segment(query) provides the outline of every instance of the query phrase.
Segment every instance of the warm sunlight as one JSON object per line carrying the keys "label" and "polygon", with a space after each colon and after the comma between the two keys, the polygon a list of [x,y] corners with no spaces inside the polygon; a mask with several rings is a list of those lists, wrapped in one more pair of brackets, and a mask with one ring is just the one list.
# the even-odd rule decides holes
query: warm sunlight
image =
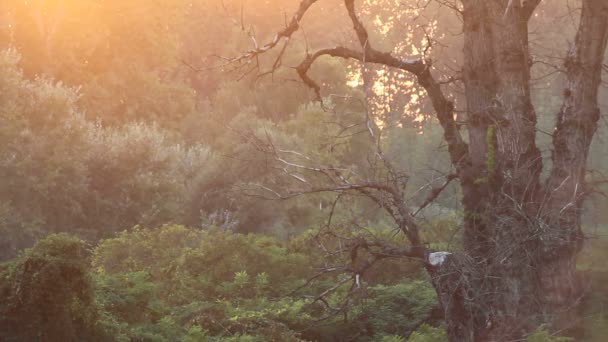
{"label": "warm sunlight", "polygon": [[0,0],[0,342],[268,342],[499,342],[605,342],[608,335],[608,266],[608,153],[608,86],[608,0]]}

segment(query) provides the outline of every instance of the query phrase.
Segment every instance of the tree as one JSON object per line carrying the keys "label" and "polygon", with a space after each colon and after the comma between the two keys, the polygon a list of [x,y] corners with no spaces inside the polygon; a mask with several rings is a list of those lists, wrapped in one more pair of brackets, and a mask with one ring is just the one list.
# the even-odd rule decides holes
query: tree
{"label": "tree", "polygon": [[[584,239],[581,227],[581,213],[583,202],[590,189],[585,183],[587,156],[599,119],[598,93],[608,33],[608,3],[602,0],[583,0],[576,37],[564,63],[567,84],[552,136],[552,160],[545,165],[536,141],[537,119],[531,96],[531,64],[528,23],[542,0],[464,0],[450,5],[462,18],[464,41],[462,80],[464,87],[464,121],[456,118],[455,104],[433,73],[433,62],[427,58],[403,58],[377,49],[357,11],[355,0],[345,0],[344,4],[358,42],[358,48],[339,46],[308,52],[296,69],[301,80],[310,87],[322,102],[321,87],[308,73],[317,59],[328,56],[359,61],[365,69],[371,63],[409,72],[425,90],[443,130],[443,139],[447,147],[454,174],[446,175],[446,184],[432,190],[421,208],[434,201],[451,180],[458,180],[462,190],[462,205],[464,212],[462,253],[431,250],[421,236],[423,232],[414,211],[404,196],[408,177],[397,170],[382,149],[382,132],[364,104],[369,135],[375,146],[375,170],[362,174],[342,167],[313,165],[307,156],[275,146],[270,137],[249,136],[250,141],[259,149],[274,157],[286,175],[298,180],[299,187],[283,193],[263,186],[266,196],[285,199],[306,193],[335,192],[338,199],[344,194],[351,193],[367,196],[385,210],[409,242],[407,246],[392,246],[362,238],[350,240],[352,281],[356,283],[377,260],[389,257],[403,256],[420,260],[430,275],[444,313],[450,341],[518,340],[532,332],[542,323],[549,323],[554,331],[573,333],[577,325],[576,308],[582,294],[576,278],[575,261]],[[273,59],[279,61],[304,17],[317,0],[302,0],[291,20],[265,45],[256,43],[253,49],[233,59],[233,64],[245,63],[275,49],[279,51]],[[370,81],[362,72],[368,99],[371,87]],[[273,62],[271,72],[281,63]],[[360,261],[363,252],[368,257]]]}
{"label": "tree", "polygon": [[33,248],[25,250],[19,257],[10,262],[0,264],[0,298],[3,304],[0,308],[0,337],[3,341],[44,340],[79,341],[84,340],[103,340],[103,335],[95,324],[98,314],[94,298],[94,287],[89,273],[88,254],[85,242],[65,234],[50,235],[36,244]]}
{"label": "tree", "polygon": [[[107,127],[87,121],[76,104],[79,96],[77,90],[45,78],[27,79],[18,67],[20,56],[14,49],[0,50],[0,160],[0,176],[5,180],[0,186],[0,261],[15,257],[18,250],[32,246],[35,241],[50,233],[69,232],[92,241],[138,224],[157,225],[167,222],[185,222],[184,208],[190,207],[196,195],[189,190],[202,181],[205,173],[214,169],[210,148],[202,145],[184,145],[170,137],[171,133],[159,127],[140,123],[127,124],[121,127]],[[195,222],[189,221],[194,225],[200,222],[200,211]]]}

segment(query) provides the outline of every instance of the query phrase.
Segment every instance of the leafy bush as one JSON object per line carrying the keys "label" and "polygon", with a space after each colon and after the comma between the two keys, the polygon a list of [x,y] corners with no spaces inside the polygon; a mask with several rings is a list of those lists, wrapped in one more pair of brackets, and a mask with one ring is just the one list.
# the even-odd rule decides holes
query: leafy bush
{"label": "leafy bush", "polygon": [[448,342],[447,334],[445,329],[434,327],[424,324],[409,336],[408,342]]}
{"label": "leafy bush", "polygon": [[76,107],[79,96],[78,90],[40,77],[32,81],[26,79],[18,67],[19,56],[14,50],[2,50],[0,55],[0,177],[4,180],[0,185],[0,261],[15,256],[18,250],[31,245],[38,239],[52,232],[70,232],[92,241],[139,224],[153,226],[169,222],[180,222],[184,220],[184,210],[195,195],[191,192],[206,170],[212,169],[210,149],[200,145],[184,146],[159,128],[142,124],[131,124],[117,128],[108,128],[85,120]]}
{"label": "leafy bush", "polygon": [[13,261],[0,265],[0,328],[0,341],[26,341],[41,340],[72,341],[86,339],[98,339],[102,337],[96,325],[97,319],[97,310],[94,299],[94,289],[89,272],[88,253],[84,242],[71,236],[61,234],[49,236],[40,241],[32,248],[24,251]]}
{"label": "leafy bush", "polygon": [[153,332],[162,340],[175,336],[203,334],[197,327],[204,327],[205,333],[211,336],[242,336],[271,335],[286,341],[296,337],[290,327],[302,326],[311,319],[302,311],[303,303],[300,299],[280,297],[290,289],[298,285],[310,271],[309,259],[304,255],[290,252],[276,240],[262,236],[236,234],[215,229],[204,231],[197,231],[178,226],[165,226],[157,230],[141,229],[123,233],[119,237],[101,242],[94,252],[93,263],[95,270],[100,305],[115,321],[105,320],[104,324],[109,330],[120,331],[131,338]]}

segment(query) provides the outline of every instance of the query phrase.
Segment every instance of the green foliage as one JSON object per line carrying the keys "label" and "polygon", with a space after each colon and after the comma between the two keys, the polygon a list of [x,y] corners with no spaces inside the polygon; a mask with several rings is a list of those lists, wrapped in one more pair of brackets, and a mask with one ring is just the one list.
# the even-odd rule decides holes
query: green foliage
{"label": "green foliage", "polygon": [[573,341],[573,338],[563,337],[557,336],[552,334],[547,330],[546,326],[541,326],[536,329],[533,333],[528,336],[526,340],[528,342],[564,342]]}
{"label": "green foliage", "polygon": [[588,226],[584,228],[587,235],[594,237],[587,241],[586,249],[582,252],[577,261],[577,267],[580,279],[586,284],[587,288],[586,295],[582,302],[584,330],[584,340],[591,342],[599,342],[604,340],[608,333],[608,316],[606,309],[608,306],[608,292],[606,286],[608,279],[608,267],[604,261],[606,257],[606,253],[608,246],[608,240],[603,236],[595,236],[601,231],[606,228],[601,226],[595,228]]}
{"label": "green foliage", "polygon": [[[123,338],[165,341],[172,336],[188,339],[202,338],[228,340],[268,340],[295,341],[301,339],[327,341],[357,333],[362,341],[390,335],[406,337],[429,313],[435,302],[434,292],[428,283],[421,281],[411,281],[388,286],[381,285],[371,286],[358,294],[348,322],[343,322],[340,317],[330,318],[325,325],[317,327],[313,324],[317,319],[331,313],[318,303],[314,305],[296,294],[284,296],[306,282],[307,277],[313,274],[317,259],[313,250],[305,248],[297,241],[282,243],[273,238],[257,235],[244,235],[213,228],[202,231],[172,225],[153,230],[140,228],[120,234],[117,238],[102,241],[93,253],[93,265],[97,289],[97,299],[101,312],[100,324],[107,332]],[[331,277],[309,285],[304,292],[318,293],[335,283],[335,278]],[[345,293],[339,291],[328,298],[328,304],[338,306]]]}
{"label": "green foliage", "polygon": [[92,127],[88,130],[87,141],[88,146],[86,163],[88,180],[86,197],[82,200],[84,204],[83,213],[89,228],[99,232],[110,231],[119,231],[139,224],[153,226],[168,222],[181,222],[184,216],[184,208],[188,207],[193,195],[189,189],[196,188],[197,183],[204,174],[213,168],[210,149],[200,145],[187,147],[172,141],[165,132],[156,127],[152,127],[142,124],[131,124],[121,128],[111,129],[98,126]]}
{"label": "green foliage", "polygon": [[447,342],[448,340],[446,331],[442,328],[438,328],[423,324],[414,332],[409,336],[408,342]]}
{"label": "green foliage", "polygon": [[88,255],[84,242],[76,238],[61,234],[51,235],[40,241],[32,248],[24,251],[13,261],[0,265],[0,339],[4,341],[43,340],[56,340],[69,341],[102,338],[96,326],[97,318],[97,308],[94,301],[94,288],[89,274]]}
{"label": "green foliage", "polygon": [[434,290],[430,284],[424,281],[410,281],[412,282],[402,283],[391,286],[378,285],[369,288],[369,298],[362,304],[361,313],[357,320],[362,320],[366,322],[366,329],[371,336],[385,335],[406,336],[416,328],[429,314],[436,302],[436,298]]}
{"label": "green foliage", "polygon": [[119,128],[109,128],[86,121],[77,109],[78,94],[76,90],[45,79],[27,80],[18,68],[19,56],[13,49],[0,52],[0,143],[0,174],[5,181],[0,184],[0,230],[2,234],[0,260],[15,255],[18,249],[30,246],[37,239],[51,232],[68,231],[92,240],[139,224],[158,225],[166,222],[183,220],[184,212],[194,195],[189,191],[205,172],[204,167],[210,170],[211,153],[207,147],[196,145],[187,147],[172,140],[167,132],[142,124],[132,124]]}
{"label": "green foliage", "polygon": [[[168,224],[158,229],[136,228],[115,238],[102,241],[94,250],[91,259],[83,241],[67,235],[51,235],[20,255],[18,259],[0,266],[0,299],[7,304],[0,307],[0,326],[11,328],[0,332],[0,337],[8,341],[39,336],[53,340],[85,339],[123,341],[173,341],[177,339],[185,341],[299,341],[305,339],[329,341],[353,334],[360,335],[359,340],[403,340],[428,314],[435,301],[431,287],[423,281],[371,286],[356,295],[350,318],[346,323],[339,317],[330,318],[324,325],[315,326],[314,322],[329,313],[319,304],[313,304],[296,294],[284,296],[304,283],[312,273],[316,258],[310,249],[297,247],[298,243],[282,243],[275,239],[259,235],[243,235],[213,228],[202,231]],[[332,277],[307,286],[306,292],[318,293],[337,281]],[[339,305],[345,292],[341,290],[327,299],[330,305]]]}
{"label": "green foliage", "polygon": [[395,335],[384,335],[379,338],[375,339],[378,341],[383,342],[406,342],[405,338]]}
{"label": "green foliage", "polygon": [[497,125],[490,125],[487,129],[486,135],[487,157],[487,173],[489,178],[492,178],[495,172],[497,167],[496,162],[496,137]]}
{"label": "green foliage", "polygon": [[217,230],[197,231],[178,226],[166,226],[157,230],[139,229],[102,242],[94,251],[93,264],[97,274],[98,299],[102,308],[117,320],[105,323],[109,330],[122,331],[124,326],[128,327],[124,333],[132,338],[153,332],[159,341],[174,336],[189,336],[193,338],[204,335],[196,326],[203,327],[206,335],[228,337],[264,334],[275,335],[282,340],[294,335],[286,325],[301,326],[311,319],[302,310],[303,302],[289,298],[272,301],[299,284],[310,270],[309,259],[304,255],[290,252],[277,241],[263,236],[243,235]]}

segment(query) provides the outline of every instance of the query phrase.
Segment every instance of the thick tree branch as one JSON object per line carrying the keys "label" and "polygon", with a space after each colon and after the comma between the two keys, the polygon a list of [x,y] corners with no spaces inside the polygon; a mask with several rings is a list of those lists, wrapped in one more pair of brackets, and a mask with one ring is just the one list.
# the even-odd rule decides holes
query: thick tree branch
{"label": "thick tree branch", "polygon": [[[297,66],[296,70],[303,82],[315,92],[316,97],[320,100],[320,86],[307,74],[313,64],[320,56],[330,56],[357,60],[363,63],[370,63],[379,64],[403,70],[414,74],[425,89],[430,98],[439,120],[444,130],[444,137],[448,145],[452,163],[460,171],[469,159],[467,145],[462,138],[454,118],[454,104],[446,98],[441,89],[440,83],[435,80],[430,71],[430,62],[419,59],[404,59],[395,57],[388,53],[375,50],[369,41],[369,36],[366,29],[355,13],[355,0],[345,0],[346,7],[363,52],[356,51],[345,47],[338,47],[323,49],[307,55],[303,61]],[[260,55],[274,48],[282,38],[289,39],[298,29],[301,20],[307,11],[317,0],[302,0],[296,12],[287,26],[282,30],[276,33],[272,41],[262,46],[249,51],[237,57],[228,60],[233,63],[238,63],[256,58]],[[274,66],[280,62],[275,61]]]}
{"label": "thick tree branch", "polygon": [[446,98],[439,83],[435,80],[430,71],[430,62],[420,59],[403,59],[397,58],[388,53],[375,50],[369,40],[369,36],[365,27],[357,16],[354,4],[355,0],[345,0],[345,5],[359,41],[363,52],[357,52],[350,49],[339,47],[331,49],[320,50],[306,58],[297,68],[298,73],[305,83],[312,87],[319,97],[319,87],[307,75],[307,71],[315,60],[319,57],[325,55],[357,60],[363,63],[370,63],[379,64],[403,70],[414,74],[430,98],[444,132],[444,137],[447,143],[452,163],[460,172],[469,161],[468,147],[463,140],[454,118],[454,104]]}
{"label": "thick tree branch", "polygon": [[604,0],[583,0],[581,19],[574,46],[566,62],[568,83],[562,108],[557,117],[556,128],[553,137],[553,168],[547,183],[548,214],[552,219],[556,219],[569,221],[576,220],[585,191],[585,178],[587,159],[591,142],[596,130],[600,116],[598,101],[598,94],[601,81],[601,72],[608,39],[608,3]]}

